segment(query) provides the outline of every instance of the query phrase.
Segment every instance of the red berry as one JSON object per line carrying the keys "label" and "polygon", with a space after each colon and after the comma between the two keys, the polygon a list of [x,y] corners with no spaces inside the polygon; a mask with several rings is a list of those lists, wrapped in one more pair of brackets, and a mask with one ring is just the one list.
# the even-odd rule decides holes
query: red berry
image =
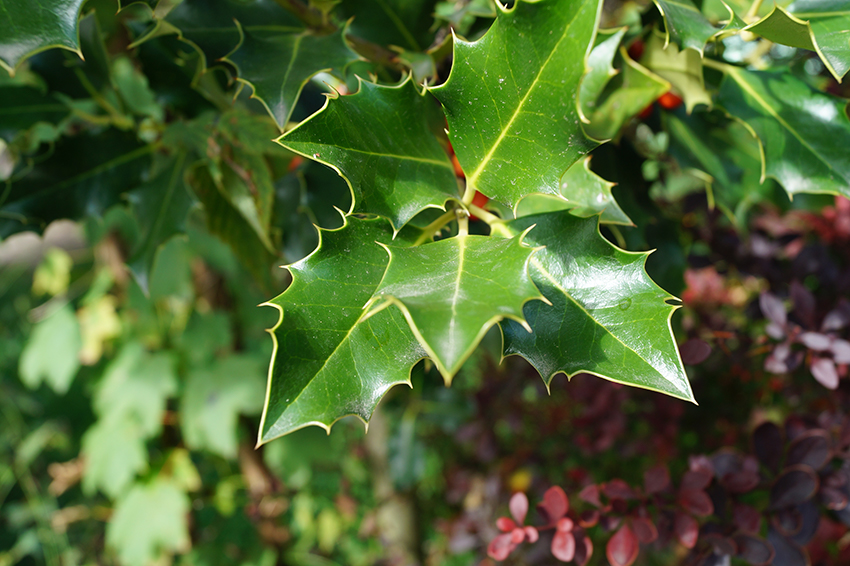
{"label": "red berry", "polygon": [[291,160],[288,166],[288,172],[292,172],[296,170],[300,166],[303,161],[302,157],[296,154]]}
{"label": "red berry", "polygon": [[638,38],[629,46],[628,51],[629,56],[634,60],[639,60],[642,56],[644,52],[645,45],[642,39]]}
{"label": "red berry", "polygon": [[[478,191],[476,191],[473,200],[471,204],[479,208],[483,208],[490,199]],[[470,213],[470,220],[475,221],[479,219],[476,216]]]}
{"label": "red berry", "polygon": [[680,106],[683,101],[681,97],[669,91],[658,98],[659,104],[664,108],[668,110],[672,110]]}
{"label": "red berry", "polygon": [[651,116],[653,110],[654,104],[650,104],[644,108],[638,115],[639,120],[645,120]]}
{"label": "red berry", "polygon": [[466,177],[463,170],[455,154],[452,152],[451,159],[455,173],[457,177],[462,178]]}

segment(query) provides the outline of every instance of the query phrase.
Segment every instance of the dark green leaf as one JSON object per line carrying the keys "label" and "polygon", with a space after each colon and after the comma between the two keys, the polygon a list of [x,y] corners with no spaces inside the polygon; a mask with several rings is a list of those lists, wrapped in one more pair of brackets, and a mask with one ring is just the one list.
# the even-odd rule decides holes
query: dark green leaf
{"label": "dark green leaf", "polygon": [[285,292],[268,303],[281,311],[281,319],[272,331],[275,344],[264,411],[260,431],[260,444],[311,424],[329,429],[335,421],[346,415],[355,415],[367,422],[381,398],[394,384],[410,384],[410,370],[425,354],[397,309],[385,309],[366,319],[364,308],[371,299],[386,269],[388,255],[375,241],[392,242],[392,228],[382,219],[366,220],[349,217],[342,229],[330,231],[320,230],[320,246],[308,257],[288,267],[294,280]]}
{"label": "dark green leaf", "polygon": [[520,324],[509,320],[502,323],[506,355],[521,355],[535,367],[548,386],[555,375],[561,372],[571,376],[581,372],[591,373],[612,381],[664,393],[681,399],[694,401],[669,323],[675,308],[665,301],[674,298],[651,281],[644,269],[647,254],[625,252],[608,243],[598,232],[597,219],[579,219],[566,211],[519,218],[506,225],[512,234],[536,225],[525,237],[530,245],[546,246],[532,258],[530,268],[532,278],[551,304],[535,300],[524,307],[524,315],[533,332],[529,334]]}
{"label": "dark green leaf", "polygon": [[295,34],[273,34],[244,31],[239,46],[225,58],[237,68],[240,80],[253,87],[254,96],[260,100],[275,120],[279,128],[283,131],[304,86],[318,72],[333,70],[341,71],[348,63],[358,60],[358,55],[349,48],[344,39],[346,28],[340,28],[337,32],[326,36],[317,36],[309,33]]}
{"label": "dark green leaf", "polygon": [[803,81],[786,72],[776,71],[757,72],[726,66],[726,76],[721,84],[718,102],[728,113],[745,123],[760,140],[763,160],[763,174],[776,178],[789,194],[802,193],[825,193],[850,195],[850,160],[845,149],[850,146],[850,122],[845,111],[847,101],[814,89]]}
{"label": "dark green leaf", "polygon": [[696,50],[701,56],[706,43],[719,31],[717,30],[690,0],[653,0],[664,17],[667,36],[665,45],[672,41],[679,45],[683,50],[688,48]]}
{"label": "dark green leaf", "polygon": [[483,38],[471,44],[455,38],[454,64],[446,84],[432,90],[446,110],[452,143],[466,176],[469,187],[512,207],[523,197],[534,192],[558,195],[560,175],[596,144],[585,138],[581,128],[577,98],[585,60],[592,46],[601,3],[596,0],[551,0],[532,3],[518,0],[512,9],[502,8],[497,20]]}
{"label": "dark green leaf", "polygon": [[491,326],[506,318],[515,319],[517,326],[524,326],[523,304],[542,297],[528,275],[528,264],[535,250],[521,243],[521,235],[508,240],[481,236],[459,235],[454,237],[415,247],[403,248],[389,245],[390,263],[375,296],[375,302],[381,307],[388,302],[400,308],[417,338],[448,384]]}
{"label": "dark green leaf", "polygon": [[345,18],[354,18],[351,27],[351,32],[359,37],[381,44],[398,46],[404,49],[416,51],[424,51],[431,45],[434,35],[433,27],[434,21],[433,16],[436,0],[343,0],[341,7]]}
{"label": "dark green leaf", "polygon": [[443,148],[433,134],[436,124],[441,125],[442,118],[439,109],[429,95],[420,95],[411,80],[398,87],[385,87],[362,81],[357,94],[328,99],[323,109],[280,138],[278,142],[286,148],[336,169],[350,185],[353,197],[352,212],[377,214],[388,218],[397,231],[419,212],[427,208],[443,208],[449,198],[458,198],[457,183],[453,168]]}
{"label": "dark green leaf", "polygon": [[0,86],[0,100],[4,101],[0,109],[0,137],[10,143],[18,137],[23,135],[38,123],[57,124],[67,117],[70,112],[70,108],[50,94],[45,94],[33,88],[26,86],[10,86]]}
{"label": "dark green leaf", "polygon": [[0,13],[0,65],[12,75],[20,63],[28,56],[53,47],[61,47],[80,54],[78,22],[79,12],[85,0],[4,0]]}

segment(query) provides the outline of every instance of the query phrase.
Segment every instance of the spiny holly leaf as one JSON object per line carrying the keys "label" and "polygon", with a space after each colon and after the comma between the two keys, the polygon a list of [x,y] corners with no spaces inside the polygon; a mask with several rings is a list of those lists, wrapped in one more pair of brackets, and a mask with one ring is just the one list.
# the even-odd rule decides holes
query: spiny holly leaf
{"label": "spiny holly leaf", "polygon": [[317,36],[309,33],[295,34],[273,34],[245,31],[240,28],[242,35],[239,46],[225,58],[237,68],[240,80],[250,85],[254,91],[254,96],[260,100],[275,120],[281,131],[285,127],[304,85],[319,72],[333,70],[341,71],[348,63],[358,60],[359,56],[349,48],[344,39],[346,28],[341,28],[331,35]]}
{"label": "spiny holly leaf", "polygon": [[147,291],[149,275],[152,269],[156,254],[162,245],[174,235],[182,232],[186,216],[192,204],[192,200],[184,181],[184,169],[187,153],[181,153],[169,161],[156,176],[140,187],[127,194],[138,223],[141,234],[138,242],[128,262],[128,266],[141,287]]}
{"label": "spiny holly leaf", "polygon": [[833,76],[840,82],[850,68],[850,26],[847,21],[850,16],[850,0],[797,0],[786,9],[776,5],[769,15],[744,29],[758,34],[767,39],[778,43],[815,51]]}
{"label": "spiny holly leaf", "polygon": [[596,107],[597,102],[609,82],[617,73],[612,64],[623,36],[627,28],[622,28],[608,37],[600,30],[596,38],[597,42],[587,58],[587,72],[582,79],[579,94],[579,102],[582,115],[586,118],[592,115]]}
{"label": "spiny holly leaf", "polygon": [[507,240],[481,236],[460,235],[412,248],[388,247],[391,261],[375,295],[375,302],[382,306],[389,302],[400,307],[414,333],[448,384],[491,326],[507,317],[517,321],[517,327],[525,324],[522,314],[523,305],[528,301],[542,297],[528,275],[528,263],[535,250],[521,243],[522,235]]}
{"label": "spiny holly leaf", "polygon": [[604,223],[627,225],[632,226],[632,222],[614,199],[611,190],[614,184],[607,181],[590,170],[590,156],[570,167],[561,179],[561,197],[536,194],[523,198],[517,207],[516,216],[523,216],[569,209],[572,214],[584,217],[602,213],[599,220]]}
{"label": "spiny holly leaf", "polygon": [[293,279],[289,289],[266,304],[280,309],[281,319],[271,331],[274,341],[274,347],[265,406],[260,429],[260,444],[308,425],[317,425],[329,431],[334,422],[346,415],[355,415],[367,423],[382,396],[393,386],[402,383],[410,385],[410,370],[425,354],[408,327],[401,313],[394,309],[386,309],[367,318],[364,308],[372,297],[387,267],[387,254],[376,242],[391,242],[393,231],[384,219],[363,220],[356,217],[347,217],[344,227],[332,231],[320,230],[320,245],[310,256],[288,267]]}
{"label": "spiny holly leaf", "polygon": [[392,45],[419,52],[426,50],[432,42],[434,35],[434,19],[433,15],[437,2],[433,0],[344,0],[341,7],[344,18],[354,18],[350,30],[355,35],[383,45]]}
{"label": "spiny holly leaf", "polygon": [[729,13],[725,25],[715,26],[708,20],[690,0],[654,0],[657,7],[664,17],[666,33],[665,48],[672,40],[684,50],[689,48],[698,52],[701,57],[706,44],[709,40],[738,31],[746,27],[746,23],[727,5],[723,5]]}
{"label": "spiny holly leaf", "polygon": [[847,149],[850,145],[850,121],[845,112],[846,100],[814,89],[803,81],[786,72],[776,71],[747,71],[740,68],[728,66],[720,88],[718,103],[730,114],[745,123],[760,140],[763,160],[763,174],[776,178],[789,194],[802,193],[825,193],[850,195],[850,160],[847,155]]}
{"label": "spiny holly leaf", "polygon": [[522,197],[535,192],[558,195],[560,176],[577,160],[595,146],[582,132],[577,101],[580,80],[585,70],[585,59],[592,46],[601,4],[598,0],[549,0],[532,3],[518,0],[510,10],[501,6],[499,17],[484,37],[472,44],[455,38],[454,64],[446,84],[432,90],[446,110],[452,144],[466,175],[467,185],[498,201],[513,207]]}
{"label": "spiny holly leaf", "polygon": [[50,158],[34,167],[28,174],[12,183],[6,197],[0,205],[0,239],[22,230],[41,230],[51,221],[61,218],[80,219],[87,216],[98,216],[111,206],[120,202],[122,191],[138,184],[149,162],[149,156],[155,147],[140,145],[135,136],[113,130],[109,130],[98,135],[78,135],[71,139],[65,138],[59,142]]}
{"label": "spiny holly leaf", "polygon": [[706,90],[704,84],[702,61],[700,55],[692,49],[687,49],[680,51],[676,45],[671,44],[664,47],[664,40],[657,35],[653,34],[646,43],[641,63],[660,77],[668,81],[683,98],[689,114],[697,104],[702,104],[708,107],[712,104],[711,97]]}
{"label": "spiny holly leaf", "polygon": [[445,151],[433,134],[436,125],[441,126],[443,117],[430,95],[420,95],[412,81],[408,80],[398,87],[387,87],[361,81],[357,94],[327,99],[323,109],[277,140],[284,147],[335,169],[351,186],[353,200],[351,212],[376,214],[389,218],[396,231],[425,208],[443,208],[449,198],[458,198],[457,183],[452,165]]}
{"label": "spiny holly leaf", "polygon": [[81,7],[85,0],[4,0],[0,6],[0,66],[13,75],[19,64],[30,55],[55,47],[61,47],[80,54],[78,20]]}
{"label": "spiny holly leaf", "polygon": [[608,94],[603,100],[597,102],[596,108],[592,115],[586,117],[591,121],[585,128],[587,134],[595,139],[604,140],[615,138],[627,122],[659,97],[670,89],[670,84],[630,58],[626,50],[621,48],[621,56],[624,62],[624,70],[609,83],[617,87],[605,89]]}
{"label": "spiny holly leaf", "polygon": [[524,309],[525,317],[532,329],[530,334],[519,323],[509,320],[502,322],[505,355],[522,355],[535,367],[548,386],[555,374],[564,373],[569,377],[580,372],[591,373],[612,381],[661,392],[678,398],[694,401],[670,326],[670,319],[675,308],[666,302],[671,296],[650,280],[644,269],[647,254],[625,252],[608,243],[599,233],[597,219],[580,219],[564,211],[520,218],[505,225],[512,235],[537,225],[525,236],[530,245],[546,246],[532,258],[530,268],[532,279],[551,304],[538,301],[527,304]]}

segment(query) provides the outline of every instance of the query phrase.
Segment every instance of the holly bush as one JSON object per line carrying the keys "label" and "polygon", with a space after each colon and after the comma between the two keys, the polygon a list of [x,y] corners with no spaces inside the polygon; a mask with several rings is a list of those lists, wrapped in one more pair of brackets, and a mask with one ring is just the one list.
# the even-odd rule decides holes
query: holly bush
{"label": "holly bush", "polygon": [[[176,553],[200,564],[205,548],[185,517],[197,513],[202,532],[224,531],[242,492],[262,543],[231,559],[265,564],[279,559],[274,547],[305,557],[314,545],[331,554],[341,531],[363,519],[343,503],[313,522],[314,499],[281,497],[280,481],[307,488],[303,475],[282,471],[300,440],[278,440],[260,457],[246,448],[245,430],[259,427],[258,446],[313,424],[325,429],[352,414],[368,424],[384,394],[425,375],[439,375],[446,384],[490,358],[524,357],[550,391],[555,376],[586,374],[695,403],[683,361],[705,358],[711,348],[699,340],[680,352],[673,326],[687,255],[711,245],[710,234],[681,231],[701,222],[693,208],[733,231],[745,232],[761,211],[805,208],[814,194],[850,196],[850,123],[842,80],[850,67],[849,7],[842,1],[804,0],[778,5],[656,0],[655,5],[594,0],[519,0],[505,5],[489,0],[144,0],[7,0],[0,15],[0,228],[5,302],[3,367],[18,379],[5,380],[9,458],[0,497],[29,503],[6,516],[16,535],[1,558],[11,564],[28,555],[52,563],[87,561],[104,547],[119,564],[148,564]],[[832,327],[801,333],[790,327],[780,298],[762,294],[769,335],[785,341],[770,352],[770,371],[793,372],[803,355],[819,383],[838,389],[850,348]],[[104,543],[93,534],[82,547],[68,542],[68,524],[108,519]],[[50,497],[45,500],[32,462],[68,451],[81,456],[52,466]],[[61,504],[61,497],[79,481],[87,499],[100,492],[116,505]],[[381,548],[340,549],[348,562],[374,560]],[[366,483],[354,460],[342,460],[348,488]],[[301,524],[297,544],[277,520],[286,512]],[[524,537],[490,553],[503,559]],[[132,532],[145,515],[144,533]]]}

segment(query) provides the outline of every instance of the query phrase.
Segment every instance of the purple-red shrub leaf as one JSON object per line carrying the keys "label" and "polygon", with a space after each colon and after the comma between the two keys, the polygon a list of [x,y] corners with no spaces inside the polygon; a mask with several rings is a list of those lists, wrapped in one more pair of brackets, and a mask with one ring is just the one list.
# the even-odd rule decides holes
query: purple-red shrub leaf
{"label": "purple-red shrub leaf", "polygon": [[683,363],[687,365],[696,365],[702,363],[710,355],[712,350],[710,345],[704,341],[696,338],[693,338],[688,340],[680,346],[680,354]]}
{"label": "purple-red shrub leaf", "polygon": [[772,527],[776,529],[784,535],[790,537],[799,533],[803,525],[803,517],[799,510],[795,507],[787,507],[776,512],[772,515],[770,523]]}
{"label": "purple-red shrub leaf", "polygon": [[520,524],[524,523],[525,517],[526,517],[529,505],[527,497],[524,492],[516,492],[511,498],[509,502],[509,508],[512,516],[517,523]]}
{"label": "purple-red shrub leaf", "polygon": [[505,560],[517,545],[512,542],[512,536],[509,532],[498,536],[492,540],[488,546],[487,552],[488,556],[498,561]]}
{"label": "purple-red shrub leaf", "polygon": [[711,457],[714,473],[717,478],[721,478],[725,475],[736,472],[741,471],[743,467],[743,459],[742,455],[732,449],[724,448],[713,454]]}
{"label": "purple-red shrub leaf", "polygon": [[526,534],[523,528],[518,527],[513,529],[510,534],[511,538],[511,542],[518,545],[518,544],[522,543],[525,539]]}
{"label": "purple-red shrub leaf", "polygon": [[681,490],[703,490],[709,485],[712,479],[712,474],[705,470],[689,470],[684,475],[680,487]]}
{"label": "purple-red shrub leaf", "polygon": [[815,470],[820,470],[828,461],[830,457],[830,441],[826,431],[819,429],[815,429],[807,432],[793,440],[788,449],[788,453],[786,459],[786,466],[791,466],[799,464],[808,466]]}
{"label": "purple-red shrub leaf", "polygon": [[574,527],[574,522],[568,517],[563,517],[557,521],[556,528],[559,532],[571,532]]}
{"label": "purple-red shrub leaf", "polygon": [[816,332],[803,332],[798,336],[798,340],[808,348],[817,351],[826,351],[830,349],[832,341],[830,337],[824,334]]}
{"label": "purple-red shrub leaf", "polygon": [[611,566],[630,566],[637,558],[639,551],[639,542],[635,534],[627,524],[624,524],[609,540],[606,546],[606,554]]}
{"label": "purple-red shrub leaf", "polygon": [[707,494],[701,490],[691,490],[681,489],[678,495],[678,503],[687,511],[694,515],[701,516],[709,516],[713,511],[713,503]]}
{"label": "purple-red shrub leaf", "polygon": [[559,486],[553,486],[547,490],[544,494],[542,502],[538,504],[538,510],[545,515],[547,524],[553,524],[565,515],[569,508],[568,498],[563,489]]}
{"label": "purple-red shrub leaf", "polygon": [[524,527],[525,537],[529,543],[535,543],[539,538],[539,533],[536,527],[529,526]]}
{"label": "purple-red shrub leaf", "polygon": [[780,428],[775,424],[769,421],[763,423],[756,428],[753,434],[753,445],[754,451],[760,462],[768,469],[774,473],[779,472],[779,467],[782,457],[784,442],[783,434]]}
{"label": "purple-red shrub leaf", "polygon": [[759,538],[742,534],[737,534],[734,539],[738,547],[738,556],[753,566],[765,566],[771,562],[774,558],[775,554],[772,546],[765,541]]}
{"label": "purple-red shrub leaf", "polygon": [[841,490],[833,487],[825,486],[827,487],[821,487],[819,493],[821,500],[826,507],[832,510],[840,510],[845,509],[848,505],[848,495]]}
{"label": "purple-red shrub leaf", "polygon": [[640,542],[644,544],[648,544],[654,542],[658,537],[658,531],[653,522],[649,518],[643,517],[633,517],[631,521],[631,527],[634,533]]}
{"label": "purple-red shrub leaf", "polygon": [[807,466],[796,466],[791,468],[787,468],[777,479],[771,488],[770,497],[771,501],[770,508],[777,509],[800,504],[812,498],[818,489],[819,483],[817,475]]}
{"label": "purple-red shrub leaf", "polygon": [[586,536],[583,532],[576,532],[574,534],[576,538],[576,544],[575,561],[578,566],[584,566],[590,559],[593,553],[593,545],[591,539]]}
{"label": "purple-red shrub leaf", "polygon": [[586,510],[581,513],[579,517],[579,525],[584,528],[592,527],[599,523],[600,516],[600,512],[597,510]]}
{"label": "purple-red shrub leaf", "polygon": [[839,376],[833,360],[828,358],[813,357],[810,368],[812,374],[819,383],[828,389],[832,390],[837,389],[839,381]]}
{"label": "purple-red shrub leaf", "polygon": [[756,472],[750,471],[741,471],[727,474],[720,479],[720,482],[729,492],[739,494],[748,492],[757,487],[760,481],[760,477]]}
{"label": "purple-red shrub leaf", "polygon": [[511,519],[507,517],[501,517],[496,520],[496,525],[499,530],[503,532],[509,532],[517,527],[516,523]]}
{"label": "purple-red shrub leaf", "polygon": [[828,312],[824,318],[820,329],[825,332],[840,330],[850,324],[850,305],[846,302],[842,302],[838,307]]}
{"label": "purple-red shrub leaf", "polygon": [[603,507],[600,498],[600,491],[598,485],[594,484],[590,485],[586,486],[579,492],[578,497],[582,500],[591,504],[597,507]]}
{"label": "purple-red shrub leaf", "polygon": [[804,549],[797,544],[790,540],[774,529],[769,529],[768,532],[767,542],[774,548],[775,555],[772,561],[772,566],[810,566],[809,558]]}
{"label": "purple-red shrub leaf", "polygon": [[620,479],[614,479],[607,482],[602,485],[602,492],[608,497],[612,499],[618,499],[625,500],[634,499],[636,495],[634,491],[626,482]]}
{"label": "purple-red shrub leaf", "polygon": [[690,456],[688,461],[690,470],[704,470],[708,472],[713,475],[716,473],[714,466],[711,460],[708,456],[704,455],[698,455],[694,456]]}
{"label": "purple-red shrub leaf", "polygon": [[835,339],[832,343],[830,349],[833,355],[834,361],[839,364],[850,364],[850,342],[842,339]]}
{"label": "purple-red shrub leaf", "polygon": [[649,469],[644,472],[644,489],[649,494],[654,494],[661,493],[669,487],[670,483],[670,476],[669,471],[666,465],[660,464]]}
{"label": "purple-red shrub leaf", "polygon": [[674,532],[677,538],[686,548],[690,549],[694,547],[698,539],[699,531],[699,526],[696,520],[691,516],[682,512],[677,512],[674,521]]}
{"label": "purple-red shrub leaf", "polygon": [[716,554],[728,556],[735,556],[738,552],[738,545],[734,540],[719,533],[716,532],[705,534],[699,539],[703,542],[711,546]]}
{"label": "purple-red shrub leaf", "polygon": [[791,283],[790,290],[790,294],[793,305],[793,311],[797,318],[807,327],[811,328],[815,326],[815,313],[816,303],[815,298],[811,291],[796,280]]}
{"label": "purple-red shrub leaf", "polygon": [[733,507],[733,521],[735,526],[740,530],[749,534],[755,534],[759,532],[761,528],[762,516],[758,510],[751,506],[738,503]]}
{"label": "purple-red shrub leaf", "polygon": [[762,313],[767,320],[780,327],[784,328],[787,323],[787,312],[783,303],[778,297],[768,292],[763,292],[759,298],[759,303]]}
{"label": "purple-red shrub leaf", "polygon": [[551,548],[551,552],[554,557],[562,561],[568,562],[574,559],[576,547],[576,543],[574,535],[570,532],[557,531],[552,541]]}

